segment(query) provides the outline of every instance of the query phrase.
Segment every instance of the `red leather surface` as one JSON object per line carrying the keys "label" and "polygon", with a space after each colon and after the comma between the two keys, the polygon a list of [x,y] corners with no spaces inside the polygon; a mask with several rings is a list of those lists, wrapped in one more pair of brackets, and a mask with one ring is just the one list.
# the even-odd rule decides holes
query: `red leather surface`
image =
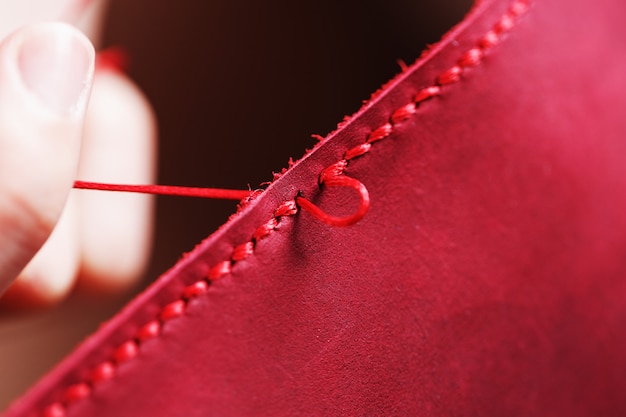
{"label": "red leather surface", "polygon": [[[424,59],[390,84],[357,115],[279,179],[243,211],[179,263],[7,411],[6,416],[36,416],[51,404],[60,403],[69,416],[389,416],[515,416],[621,416],[626,414],[626,119],[626,29],[622,22],[626,7],[622,0],[536,0],[475,67],[464,69],[460,81],[442,87],[441,95],[420,104],[414,115],[394,125],[391,135],[373,144],[370,152],[351,161],[344,174],[363,182],[370,193],[371,206],[363,221],[346,228],[329,227],[303,212],[279,216],[278,227],[251,247],[248,243],[260,226],[271,220],[275,209],[299,193],[335,214],[349,214],[357,203],[349,190],[317,188],[318,174],[358,144],[453,65],[491,30],[513,3],[508,0],[484,1]],[[180,301],[186,287],[210,273],[220,277],[205,290],[196,286],[186,294],[198,294],[185,304]],[[81,385],[101,363],[114,359],[114,368],[100,367],[96,383]]]}

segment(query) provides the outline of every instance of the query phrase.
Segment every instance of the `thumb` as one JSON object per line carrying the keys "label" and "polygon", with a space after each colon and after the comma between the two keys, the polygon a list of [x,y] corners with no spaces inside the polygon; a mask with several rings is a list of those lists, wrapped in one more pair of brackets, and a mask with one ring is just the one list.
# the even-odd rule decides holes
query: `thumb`
{"label": "thumb", "polygon": [[94,50],[89,41],[76,29],[62,23],[45,23],[26,27],[4,40],[0,46],[0,295],[44,243],[60,217],[77,169],[83,120],[93,77]]}

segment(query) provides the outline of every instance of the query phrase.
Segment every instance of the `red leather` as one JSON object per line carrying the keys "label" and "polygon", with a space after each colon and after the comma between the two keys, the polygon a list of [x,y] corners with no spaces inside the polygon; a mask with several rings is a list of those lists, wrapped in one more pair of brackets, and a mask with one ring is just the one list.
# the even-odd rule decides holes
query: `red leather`
{"label": "red leather", "polygon": [[[62,413],[72,416],[500,416],[626,416],[626,96],[625,3],[621,0],[536,0],[486,51],[478,65],[454,70],[465,53],[494,38],[488,36],[514,2],[509,0],[485,0],[420,61],[394,80],[367,105],[114,318],[6,412],[7,417]],[[368,153],[350,160],[344,174],[365,184],[372,202],[368,212],[358,224],[344,228],[327,226],[289,204],[299,193],[334,215],[350,215],[359,203],[351,189],[317,187],[319,174],[393,119],[391,134],[372,143]],[[442,93],[398,115],[420,90],[438,84]],[[203,286],[205,276],[214,282]]]}

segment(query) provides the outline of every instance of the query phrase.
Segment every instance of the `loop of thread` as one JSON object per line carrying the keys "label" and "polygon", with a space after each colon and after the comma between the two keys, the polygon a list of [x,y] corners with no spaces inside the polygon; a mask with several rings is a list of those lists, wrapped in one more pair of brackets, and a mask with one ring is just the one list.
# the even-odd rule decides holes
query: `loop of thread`
{"label": "loop of thread", "polygon": [[305,198],[301,196],[296,197],[296,203],[304,210],[320,221],[331,226],[342,227],[353,225],[358,222],[364,217],[368,210],[370,205],[370,200],[367,188],[359,181],[353,178],[341,174],[341,170],[334,166],[331,167],[323,172],[319,183],[328,187],[346,187],[354,189],[359,194],[360,200],[359,206],[356,212],[349,216],[345,217],[339,217],[331,215],[325,212],[320,208]]}

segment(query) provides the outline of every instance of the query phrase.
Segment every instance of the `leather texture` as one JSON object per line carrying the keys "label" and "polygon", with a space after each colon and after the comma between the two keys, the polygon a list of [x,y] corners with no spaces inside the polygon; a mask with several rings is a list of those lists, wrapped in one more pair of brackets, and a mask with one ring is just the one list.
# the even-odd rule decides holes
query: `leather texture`
{"label": "leather texture", "polygon": [[[480,43],[517,1],[485,0],[421,59],[383,89],[357,113],[102,328],[4,414],[10,417],[63,413],[69,416],[568,416],[622,416],[626,414],[626,120],[626,28],[622,21],[626,8],[622,0],[534,0],[475,65],[464,68],[457,82],[448,70]],[[351,190],[319,188],[318,174],[357,146],[437,79],[442,93],[419,104],[413,115],[393,124],[393,132],[350,161],[344,173],[366,185],[372,202],[369,211],[358,224],[344,228],[327,226],[304,212],[276,215],[276,209],[300,193],[333,214],[349,214],[358,204]],[[220,266],[227,269],[205,292],[177,305],[186,289]],[[97,383],[90,382],[93,370],[109,360],[114,366],[114,377]],[[160,335],[144,339],[141,327],[160,317]],[[122,353],[117,348],[130,340],[138,351]],[[86,391],[68,395],[67,390],[87,381]],[[257,230],[268,223],[275,226],[264,236]]]}

